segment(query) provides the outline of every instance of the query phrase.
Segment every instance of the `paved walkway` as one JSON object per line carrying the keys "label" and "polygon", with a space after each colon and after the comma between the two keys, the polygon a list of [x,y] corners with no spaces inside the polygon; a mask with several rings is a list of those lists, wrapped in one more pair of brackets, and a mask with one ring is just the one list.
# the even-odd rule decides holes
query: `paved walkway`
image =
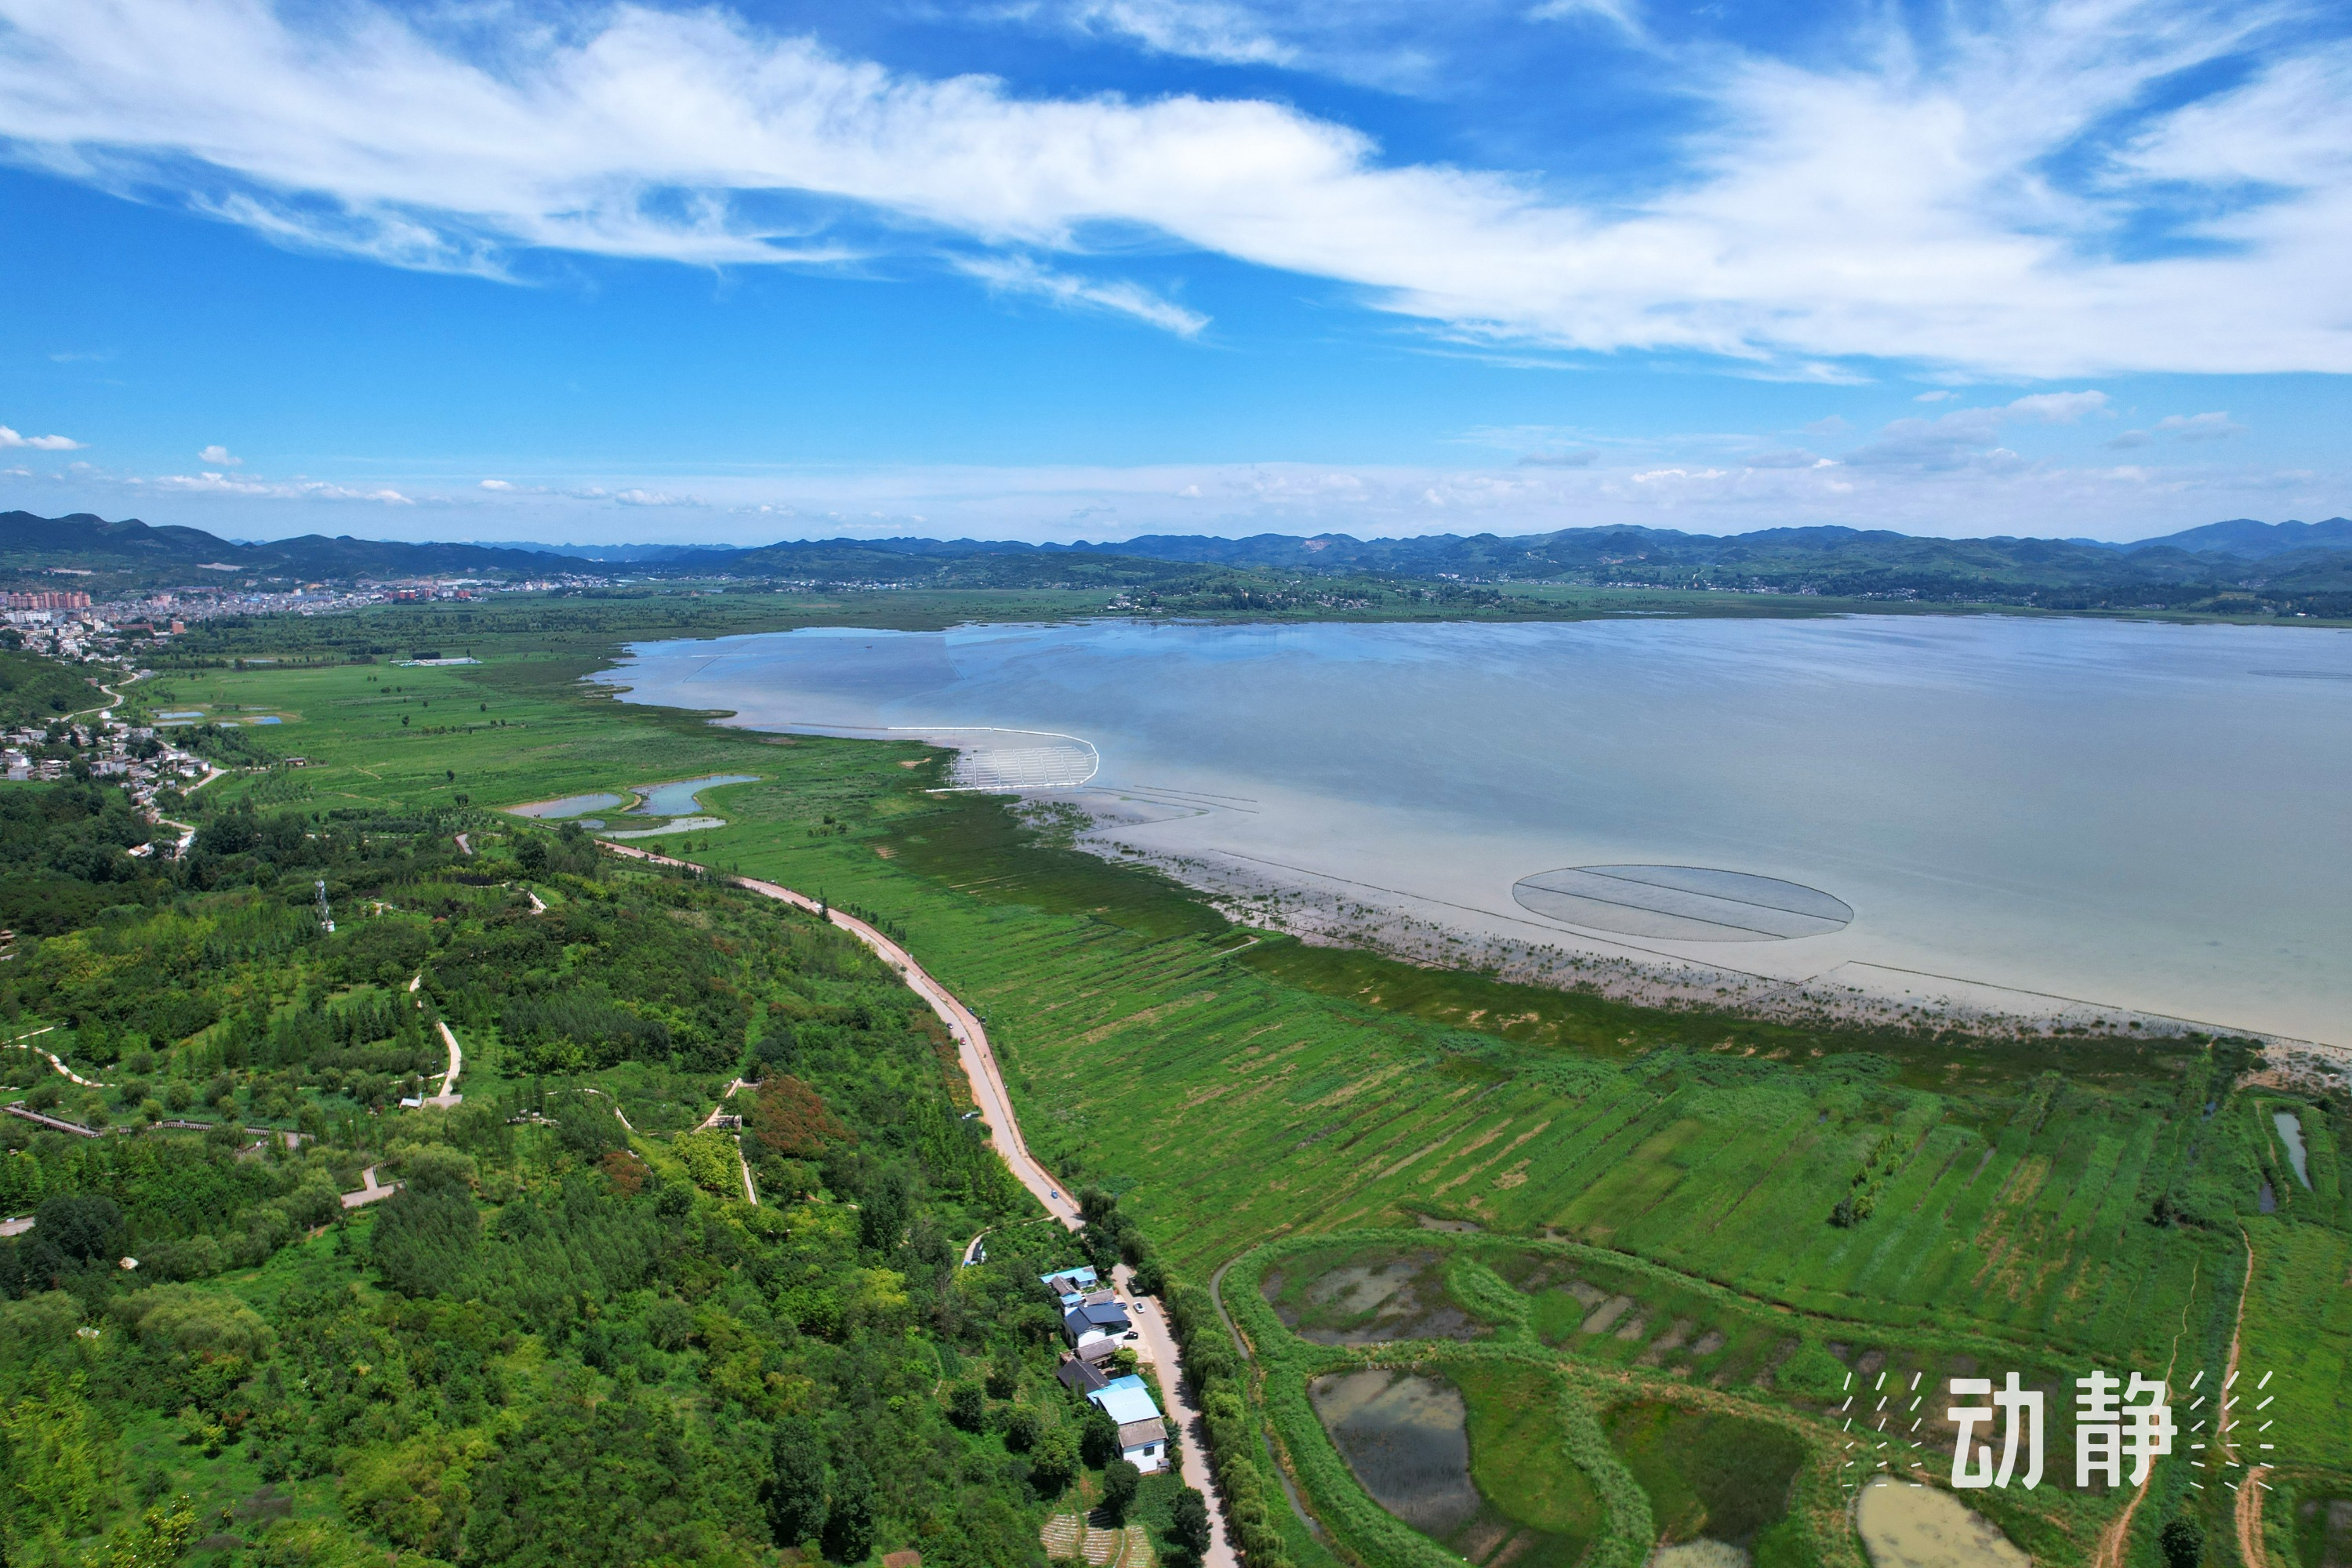
{"label": "paved walkway", "polygon": [[459,1103],[464,1097],[455,1091],[455,1086],[463,1069],[463,1053],[457,1037],[446,1021],[436,1021],[438,1029],[445,1042],[448,1056],[448,1064],[440,1091],[424,1101],[428,1105],[446,1108]]}
{"label": "paved walkway", "polygon": [[[1074,1232],[1084,1224],[1077,1204],[1027,1150],[985,1031],[976,1015],[919,967],[904,948],[868,924],[835,908],[824,910],[831,922],[853,934],[893,967],[945,1023],[958,1045],[960,1058],[982,1119],[1009,1169],[1054,1217]],[[1172,1331],[1165,1322],[1165,1307],[1154,1298],[1137,1301],[1153,1361],[1167,1372],[1169,1415],[1182,1433],[1182,1469],[1185,1480],[1203,1493],[1212,1524],[1212,1545],[1204,1560],[1209,1568],[1239,1568],[1224,1521],[1221,1498],[1213,1486],[1207,1462],[1206,1430],[1183,1380]],[[735,876],[735,884],[814,913],[824,907],[782,884]],[[597,841],[609,853],[684,869],[708,870],[695,863],[604,840]],[[1130,1272],[1122,1265],[1115,1273],[1115,1282],[1131,1297]]]}
{"label": "paved walkway", "polygon": [[341,1206],[346,1210],[356,1209],[389,1197],[400,1189],[400,1184],[379,1184],[377,1178],[378,1167],[371,1165],[362,1172],[362,1188],[341,1194]]}

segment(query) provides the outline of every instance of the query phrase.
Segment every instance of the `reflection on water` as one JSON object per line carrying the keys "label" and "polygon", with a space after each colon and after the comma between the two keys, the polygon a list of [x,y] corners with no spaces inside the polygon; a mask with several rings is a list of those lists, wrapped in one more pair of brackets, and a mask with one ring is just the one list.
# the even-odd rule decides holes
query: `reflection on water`
{"label": "reflection on water", "polygon": [[2297,1180],[2308,1190],[2312,1187],[2307,1167],[2307,1156],[2298,1114],[2291,1110],[2280,1110],[2273,1113],[2273,1122],[2285,1147]]}
{"label": "reflection on water", "polygon": [[[745,725],[848,729],[995,724],[1079,735],[1099,749],[1103,767],[1085,799],[1125,813],[1118,837],[1152,855],[1245,866],[1276,880],[1307,879],[1469,931],[1611,953],[1699,960],[1785,979],[1945,995],[1966,981],[2301,1037],[2352,1042],[2352,889],[2337,870],[2352,849],[2352,818],[2336,805],[2352,758],[2352,635],[2328,630],[1979,617],[1887,617],[1785,621],[1643,620],[1544,625],[1202,626],[1125,622],[903,634],[828,629],[639,647],[625,673],[629,700],[735,710]],[[1769,878],[1820,895],[1831,918],[1800,921],[1779,900],[1754,919],[1776,940],[1737,942],[1647,909],[1640,933],[1583,926],[1597,900],[1515,901],[1513,885],[1557,868],[1630,866]]]}
{"label": "reflection on water", "polygon": [[606,810],[624,805],[627,797],[615,794],[598,793],[579,795],[507,808],[513,814],[540,820],[557,820],[580,816],[585,813]]}
{"label": "reflection on water", "polygon": [[1881,1479],[1863,1489],[1858,1504],[1857,1525],[1874,1568],[2031,1568],[2032,1559],[1989,1521],[1962,1504],[1952,1494],[1934,1488]]}
{"label": "reflection on water", "polygon": [[1463,1527],[1478,1512],[1482,1500],[1470,1478],[1465,1405],[1452,1384],[1386,1371],[1370,1370],[1318,1377],[1309,1386],[1311,1404],[1358,1480],[1384,1509],[1425,1532],[1442,1538]]}
{"label": "reflection on water", "polygon": [[639,786],[645,795],[641,804],[631,809],[630,815],[651,816],[680,816],[693,810],[697,804],[696,797],[700,791],[730,784],[756,782],[757,775],[714,774],[650,786]]}

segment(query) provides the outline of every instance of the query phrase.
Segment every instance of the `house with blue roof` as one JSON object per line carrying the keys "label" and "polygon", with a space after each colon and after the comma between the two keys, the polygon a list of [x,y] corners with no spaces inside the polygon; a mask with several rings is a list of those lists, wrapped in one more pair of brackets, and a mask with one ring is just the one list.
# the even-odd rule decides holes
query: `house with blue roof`
{"label": "house with blue roof", "polygon": [[1154,1473],[1167,1466],[1167,1432],[1165,1421],[1143,1377],[1132,1374],[1114,1379],[1085,1394],[1118,1426],[1121,1458],[1133,1464],[1145,1474]]}
{"label": "house with blue roof", "polygon": [[1107,1338],[1115,1339],[1127,1333],[1132,1325],[1124,1305],[1113,1300],[1082,1300],[1063,1317],[1065,1332],[1074,1348]]}

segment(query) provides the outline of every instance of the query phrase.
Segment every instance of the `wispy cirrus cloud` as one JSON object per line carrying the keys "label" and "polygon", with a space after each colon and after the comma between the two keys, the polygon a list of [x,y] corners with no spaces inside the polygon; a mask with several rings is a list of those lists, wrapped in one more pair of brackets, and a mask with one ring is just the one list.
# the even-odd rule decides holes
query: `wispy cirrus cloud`
{"label": "wispy cirrus cloud", "polygon": [[[1548,172],[1395,161],[1357,128],[1264,99],[1023,94],[992,79],[899,73],[711,7],[682,12],[617,4],[548,28],[518,9],[474,12],[462,34],[367,1],[299,9],[258,0],[0,0],[0,132],[16,159],[110,188],[176,201],[292,245],[343,250],[397,266],[505,277],[534,248],[717,265],[824,264],[876,253],[935,254],[942,238],[989,253],[998,286],[1034,267],[1037,296],[1183,328],[1188,313],[1135,286],[1078,279],[1035,258],[1088,257],[1106,226],[1343,286],[1372,308],[1433,324],[1453,339],[1597,353],[1669,350],[1801,367],[1866,355],[2041,378],[2106,371],[2352,371],[2352,271],[2340,264],[2352,209],[2352,55],[2285,25],[2295,13],[2173,0],[2021,5],[1918,31],[1874,10],[1842,47],[1802,61],[1721,47],[1675,62],[1691,121],[1675,155],[1603,206],[1552,195]],[[1245,10],[1199,0],[1099,0],[1087,15],[1198,54],[1265,52]],[[2179,83],[2226,62],[2237,84],[2183,103]]]}
{"label": "wispy cirrus cloud", "polygon": [[1044,267],[1026,256],[981,255],[958,258],[952,263],[958,269],[982,281],[996,291],[1038,298],[1066,308],[1085,308],[1127,316],[1184,337],[1196,335],[1209,324],[1209,317],[1175,304],[1139,285],[1124,280],[1103,281],[1078,277]]}
{"label": "wispy cirrus cloud", "polygon": [[366,501],[395,506],[415,506],[415,499],[390,486],[344,483],[302,479],[278,480],[205,469],[194,474],[128,477],[119,481],[130,489],[171,495],[232,497],[254,500]]}

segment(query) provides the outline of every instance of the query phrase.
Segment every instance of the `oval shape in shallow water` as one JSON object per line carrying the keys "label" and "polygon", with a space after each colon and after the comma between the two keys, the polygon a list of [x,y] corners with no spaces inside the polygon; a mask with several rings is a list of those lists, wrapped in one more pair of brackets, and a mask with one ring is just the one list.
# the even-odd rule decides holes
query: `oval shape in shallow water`
{"label": "oval shape in shallow water", "polygon": [[1581,929],[1667,940],[1726,942],[1774,941],[1828,934],[1843,929],[1854,916],[1851,906],[1824,891],[1782,879],[1711,868],[1657,865],[1598,865],[1546,871],[1521,879],[1511,889],[1515,901],[1532,911]]}
{"label": "oval shape in shallow water", "polygon": [[1458,1389],[1438,1380],[1374,1370],[1319,1376],[1309,1386],[1309,1397],[1317,1414],[1356,1479],[1382,1508],[1423,1532],[1443,1539],[1458,1530],[1478,1513],[1482,1500],[1471,1479],[1465,1403]]}
{"label": "oval shape in shallow water", "polygon": [[2032,1559],[1992,1523],[1946,1491],[1927,1486],[1881,1479],[1864,1489],[1858,1504],[1857,1525],[1874,1568],[2032,1568]]}

